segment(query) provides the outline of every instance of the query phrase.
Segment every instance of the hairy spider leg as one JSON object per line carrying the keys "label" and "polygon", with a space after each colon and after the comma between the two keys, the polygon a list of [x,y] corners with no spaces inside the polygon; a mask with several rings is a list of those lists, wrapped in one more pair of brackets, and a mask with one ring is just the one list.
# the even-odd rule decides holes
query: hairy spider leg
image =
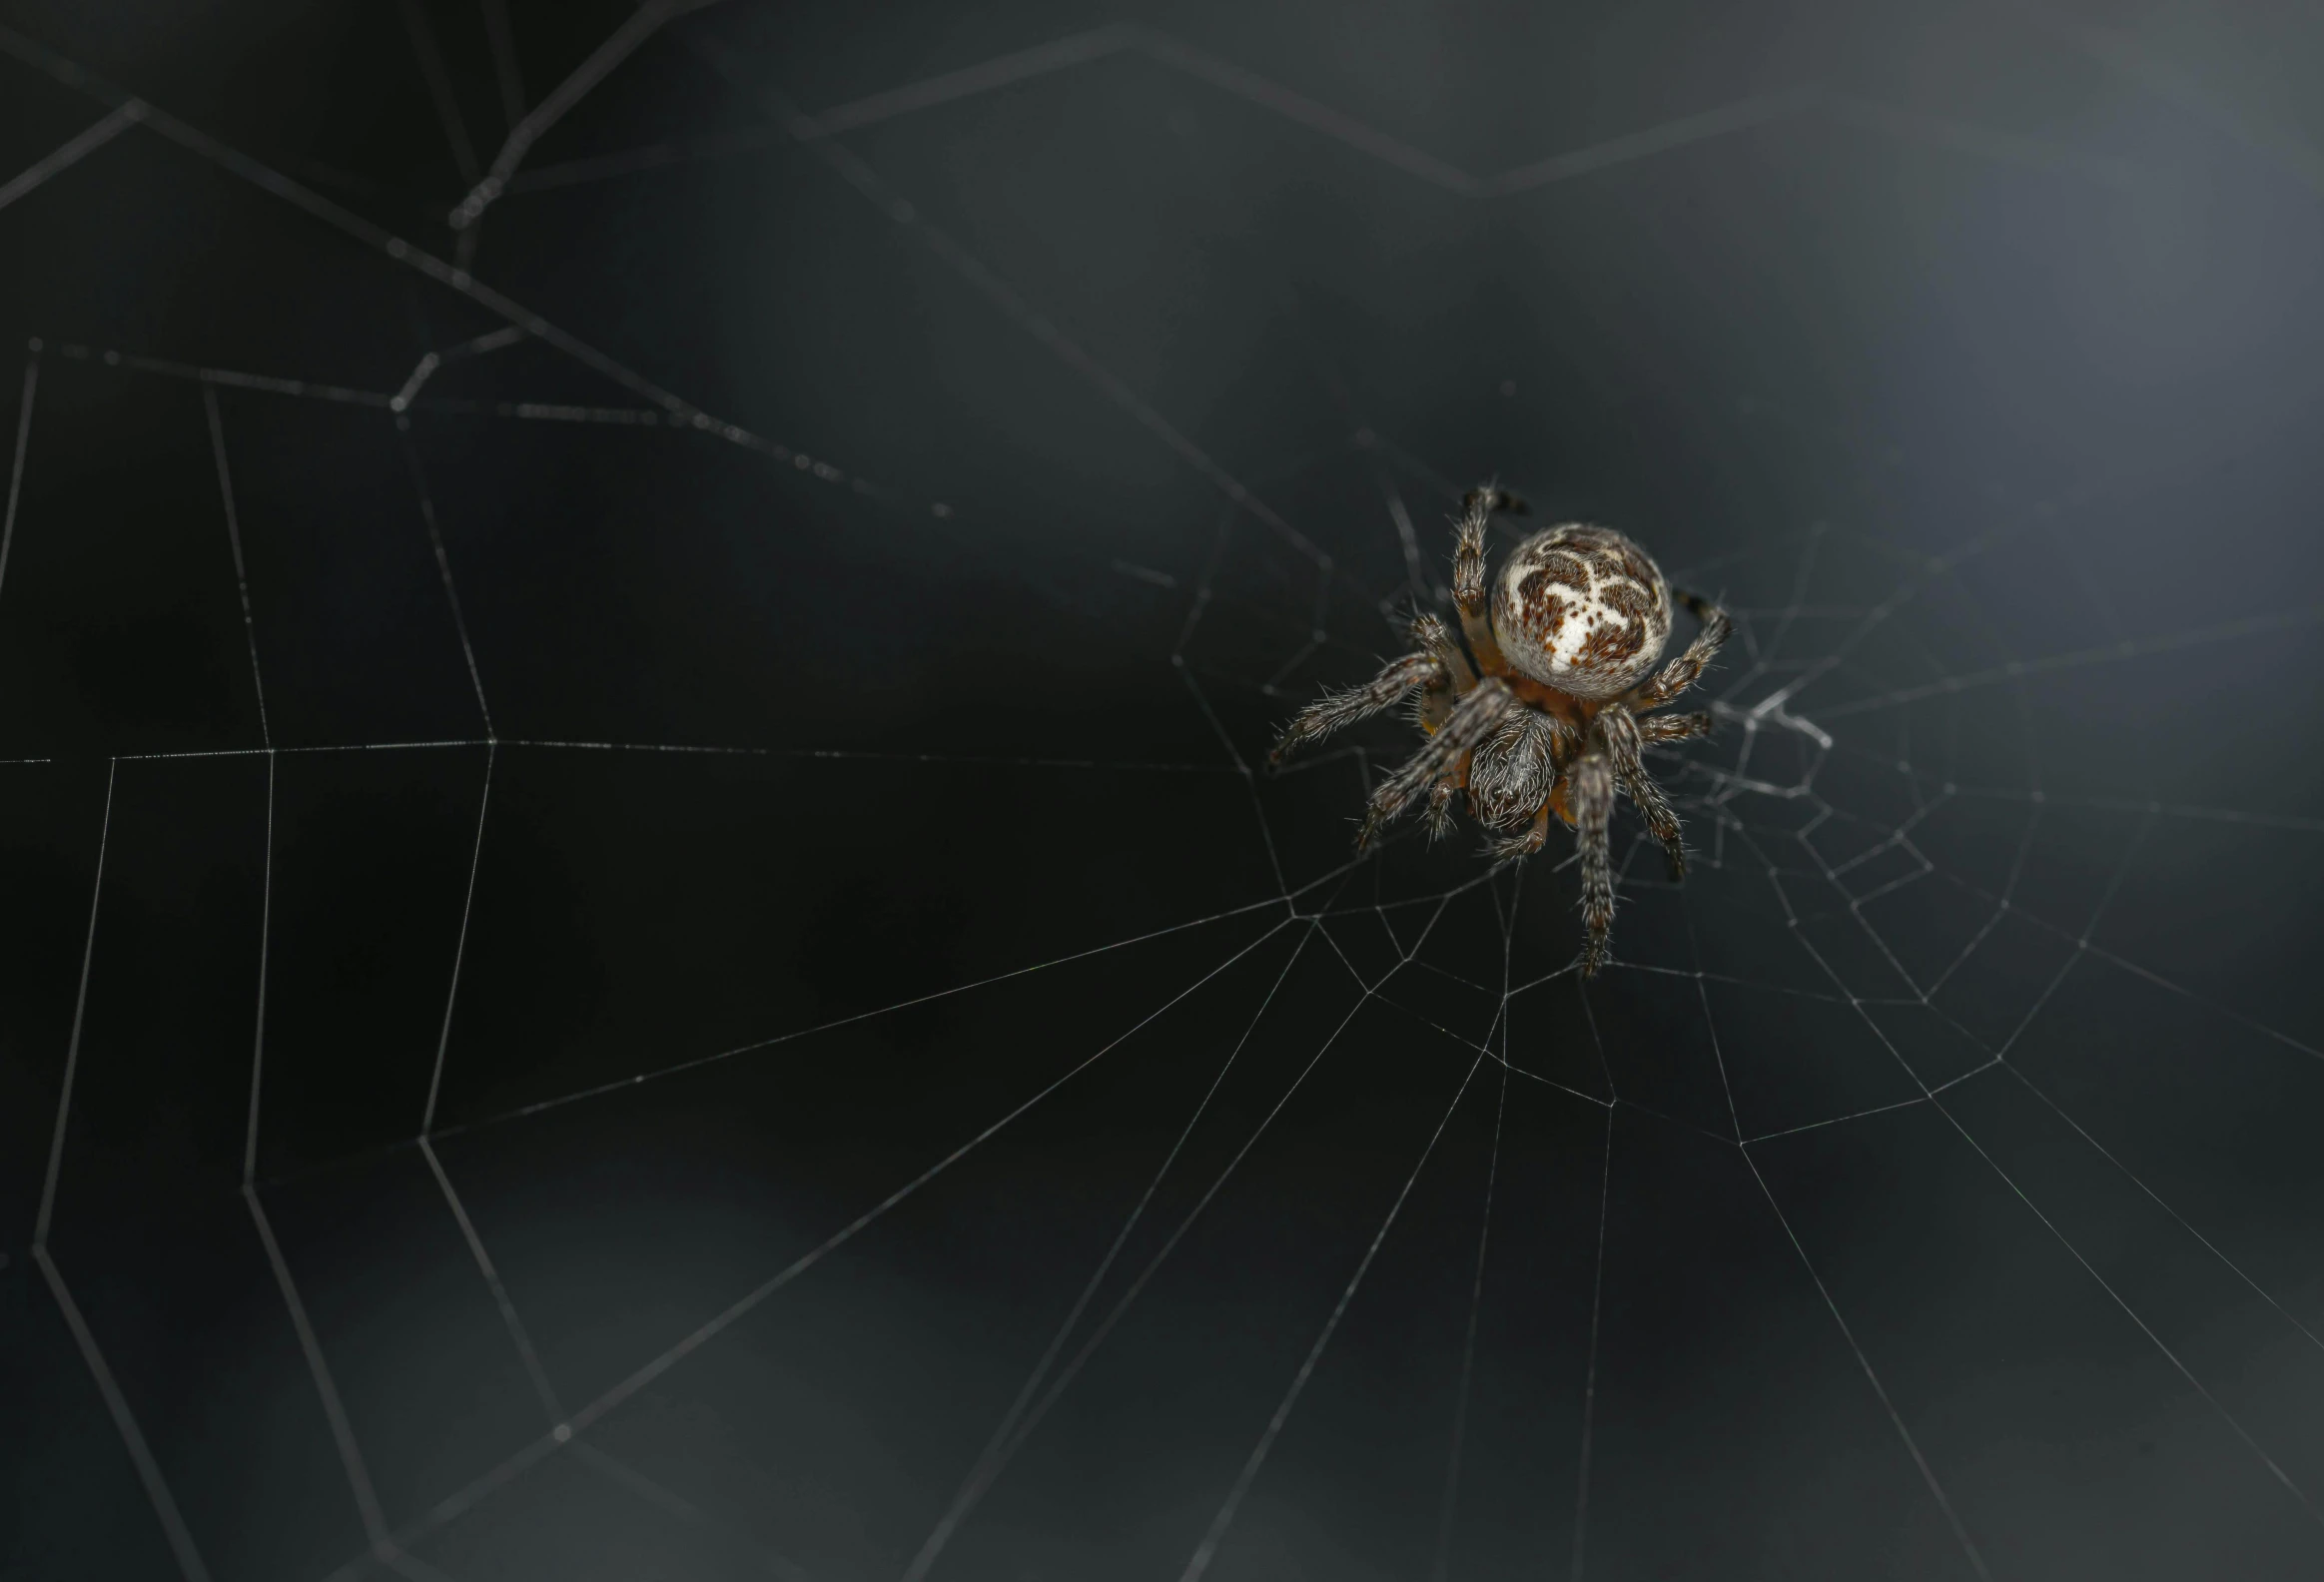
{"label": "hairy spider leg", "polygon": [[1635,802],[1651,834],[1663,846],[1673,880],[1682,879],[1687,869],[1681,824],[1664,791],[1645,769],[1641,754],[1641,731],[1628,709],[1616,702],[1598,715],[1597,727],[1615,767],[1620,790]]}
{"label": "hairy spider leg", "polygon": [[1461,625],[1480,672],[1489,675],[1507,674],[1508,668],[1490,624],[1486,569],[1486,531],[1490,516],[1496,509],[1522,514],[1526,508],[1522,501],[1487,483],[1465,496],[1463,514],[1457,520],[1452,590]]}
{"label": "hairy spider leg", "polygon": [[[1426,817],[1429,842],[1434,843],[1450,834],[1453,820],[1452,813],[1453,801],[1461,788],[1454,777],[1439,778],[1430,788]],[[1459,777],[1465,779],[1465,772]]]}
{"label": "hairy spider leg", "polygon": [[1372,793],[1356,843],[1359,851],[1367,847],[1378,830],[1396,818],[1434,784],[1461,771],[1469,753],[1488,736],[1508,710],[1519,705],[1505,682],[1489,676],[1457,702],[1444,724],[1415,755],[1382,782]]}
{"label": "hairy spider leg", "polygon": [[1457,692],[1464,695],[1475,686],[1477,678],[1460,644],[1440,618],[1430,612],[1415,615],[1408,628],[1410,636],[1445,667]]}
{"label": "hairy spider leg", "polygon": [[1587,935],[1582,970],[1584,978],[1594,978],[1605,960],[1616,901],[1611,867],[1610,820],[1616,793],[1615,772],[1610,758],[1595,750],[1586,753],[1573,769],[1571,795],[1576,818],[1582,890],[1582,909]]}
{"label": "hairy spider leg", "polygon": [[1434,654],[1422,652],[1404,655],[1388,662],[1371,682],[1323,695],[1298,712],[1285,728],[1268,757],[1269,766],[1279,765],[1290,753],[1337,730],[1392,707],[1416,691],[1433,686],[1448,686],[1450,679]]}
{"label": "hairy spider leg", "polygon": [[1408,628],[1410,636],[1439,663],[1450,682],[1449,686],[1432,683],[1419,694],[1414,710],[1414,719],[1422,731],[1431,735],[1442,726],[1458,699],[1474,688],[1477,679],[1459,642],[1437,616],[1422,612],[1413,618]]}
{"label": "hairy spider leg", "polygon": [[1695,639],[1683,653],[1670,661],[1656,677],[1631,695],[1630,705],[1638,714],[1665,705],[1694,685],[1731,633],[1732,623],[1726,611],[1695,593],[1674,589],[1675,596],[1695,614],[1702,625]]}
{"label": "hairy spider leg", "polygon": [[1636,720],[1642,743],[1647,744],[1676,741],[1710,734],[1713,725],[1712,716],[1705,711],[1686,714],[1664,714],[1650,715]]}

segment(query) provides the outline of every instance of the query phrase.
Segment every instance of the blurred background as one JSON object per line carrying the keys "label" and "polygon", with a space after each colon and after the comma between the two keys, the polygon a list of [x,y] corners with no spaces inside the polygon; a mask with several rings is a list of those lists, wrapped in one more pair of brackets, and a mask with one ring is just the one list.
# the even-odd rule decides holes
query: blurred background
{"label": "blurred background", "polygon": [[[2324,16],[2295,4],[897,5],[593,0],[11,0],[0,12],[0,1572],[28,1578],[2299,1578],[2324,1565],[2324,994],[2317,985],[2324,356]],[[1739,623],[1703,690],[1717,733],[1655,757],[1696,853],[1681,887],[1625,809],[1614,966],[1583,986],[1570,843],[1495,874],[1475,828],[1352,854],[1365,787],[1414,744],[1393,716],[1267,776],[1271,734],[1318,689],[1366,678],[1442,591],[1460,492],[1494,476],[1556,519],[1618,525]]]}

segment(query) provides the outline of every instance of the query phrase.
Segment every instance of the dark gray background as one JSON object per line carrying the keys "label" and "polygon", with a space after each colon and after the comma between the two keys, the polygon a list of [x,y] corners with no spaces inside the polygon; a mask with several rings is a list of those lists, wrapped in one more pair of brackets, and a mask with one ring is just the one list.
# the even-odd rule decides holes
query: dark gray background
{"label": "dark gray background", "polygon": [[[710,6],[645,27],[620,3],[17,0],[0,47],[2,413],[16,479],[0,603],[0,1426],[10,1577],[897,1578],[932,1554],[934,1578],[2298,1577],[2324,1567],[2324,1002],[2317,976],[2320,396],[2324,396],[2324,25],[2304,6]],[[1659,757],[1699,856],[1674,890],[1625,812],[1616,966],[1582,992],[1568,848],[1490,879],[1474,833],[1349,861],[1365,778],[1412,745],[1392,720],[1276,780],[1244,774],[1293,707],[1397,650],[1388,614],[1438,594],[1459,489],[1494,473],[1556,517],[1610,521],[1736,611],[1712,741]],[[540,136],[464,236],[446,222],[510,132],[627,22],[639,42]],[[407,391],[418,362],[516,327]]]}

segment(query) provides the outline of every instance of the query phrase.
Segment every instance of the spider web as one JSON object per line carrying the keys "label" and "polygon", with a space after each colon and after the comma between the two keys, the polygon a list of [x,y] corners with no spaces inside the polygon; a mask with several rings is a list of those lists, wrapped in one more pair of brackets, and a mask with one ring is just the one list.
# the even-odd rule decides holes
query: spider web
{"label": "spider web", "polygon": [[[1863,515],[1725,530],[1625,523],[1738,623],[1701,692],[1715,737],[1652,753],[1696,850],[1683,887],[1625,810],[1613,964],[1584,987],[1569,851],[1494,872],[1474,831],[1350,859],[1353,812],[1408,735],[1384,722],[1270,777],[1254,773],[1274,726],[1318,687],[1368,675],[1411,607],[1444,607],[1445,515],[1472,478],[1365,408],[1333,355],[1304,344],[1314,442],[1229,467],[839,135],[1037,78],[1131,65],[1195,82],[1464,200],[1497,198],[1788,118],[1814,117],[2112,188],[2115,162],[1829,94],[1756,95],[1497,175],[1470,175],[1157,31],[1111,27],[808,114],[769,92],[764,38],[645,6],[529,102],[498,5],[473,56],[510,129],[487,162],[425,8],[406,8],[417,75],[469,196],[433,251],[10,33],[13,81],[95,116],[0,190],[19,221],[81,182],[143,196],[199,167],[287,295],[213,337],[252,359],[40,325],[18,385],[0,590],[9,639],[22,1016],[9,1031],[22,1219],[5,1268],[38,1444],[16,1487],[57,1513],[40,1574],[1039,1576],[2190,1573],[2233,1551],[2245,1574],[2300,1574],[2322,1543],[2324,1357],[2305,1128],[2321,1080],[2295,989],[2191,971],[2170,939],[2237,863],[2309,868],[2319,819],[2141,791],[2105,700],[2134,689],[2195,730],[2199,663],[2295,664],[2319,617],[2243,578],[2218,610],[2161,626],[2120,606],[2089,546],[2151,475],[2040,495],[1981,489],[1935,548],[1879,518],[1961,488],[1935,465],[1754,399],[1725,414],[1755,444],[1859,472]],[[868,418],[846,465],[708,409],[469,274],[535,195],[569,191],[782,149],[1103,419],[1112,445],[1045,501],[1067,520],[1103,471],[1176,478],[1153,522],[1063,545],[885,480]],[[735,124],[527,168],[531,146],[621,80],[629,58],[731,88]],[[421,351],[390,375],[366,342],[299,333],[316,303],[373,335],[408,280],[428,288]],[[834,667],[882,600],[919,645]],[[1089,660],[1044,710],[987,678],[1050,675],[1061,651]],[[772,641],[781,659],[756,693],[702,679]],[[1583,508],[1509,456],[1501,479],[1556,516]],[[631,672],[644,659],[702,693],[676,705]]]}

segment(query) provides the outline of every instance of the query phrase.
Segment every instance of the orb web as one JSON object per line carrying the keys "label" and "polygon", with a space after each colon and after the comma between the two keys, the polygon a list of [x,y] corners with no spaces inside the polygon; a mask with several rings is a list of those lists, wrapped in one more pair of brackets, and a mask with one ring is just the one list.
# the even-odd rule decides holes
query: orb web
{"label": "orb web", "polygon": [[[1650,1530],[1702,1441],[1781,1467],[1805,1536],[1725,1531],[1761,1559],[1835,1542],[1847,1501],[1870,1500],[1926,1575],[2008,1574],[2050,1540],[2011,1523],[1995,1486],[2051,1473],[2042,1451],[1979,1441],[2015,1356],[2086,1365],[2093,1413],[2179,1445],[2171,1476],[2217,1478],[2314,1523],[2315,1454],[2280,1400],[2318,1367],[2313,1273],[2251,1229],[2258,1201],[2224,1168],[2257,1092],[2293,1113],[2315,1097],[2317,1051],[2255,1010],[2205,994],[2107,926],[2157,842],[2245,837],[2304,865],[2320,822],[2265,810],[2055,790],[2035,706],[2061,678],[2137,688],[2186,652],[2299,638],[2316,615],[2272,601],[2165,632],[2132,628],[2089,573],[2091,527],[2134,480],[1992,508],[1933,556],[1863,521],[1620,524],[1735,616],[1736,634],[1695,695],[1715,735],[1649,753],[1687,824],[1695,869],[1677,885],[1626,806],[1616,822],[1621,906],[1605,977],[1584,986],[1569,849],[1496,870],[1471,825],[1434,847],[1412,826],[1361,862],[1347,842],[1371,779],[1415,744],[1384,719],[1269,777],[1258,772],[1271,731],[1316,689],[1367,675],[1415,608],[1447,611],[1448,515],[1473,481],[1342,400],[1316,449],[1230,470],[887,181],[841,134],[1116,56],[1183,74],[1458,194],[1498,196],[1633,156],[1621,149],[1473,178],[1152,31],[1083,33],[810,117],[762,89],[765,62],[647,5],[529,112],[496,4],[488,60],[511,132],[487,166],[418,7],[413,58],[466,183],[444,258],[9,34],[10,69],[96,100],[100,116],[0,188],[0,209],[105,173],[114,142],[157,138],[457,302],[400,380],[182,361],[174,349],[35,340],[18,386],[0,597],[61,596],[47,444],[167,391],[215,529],[198,555],[249,666],[236,743],[24,754],[87,844],[78,909],[31,924],[78,935],[63,1039],[29,1059],[53,1086],[26,1248],[104,1418],[176,1568],[211,1575],[243,1465],[196,1466],[206,1385],[121,1313],[191,1277],[164,1251],[77,1241],[76,1197],[134,1220],[186,1185],[111,1145],[138,977],[105,959],[165,914],[173,874],[226,829],[255,974],[234,1081],[180,1074],[162,1097],[234,1122],[220,1203],[252,1257],[228,1330],[279,1328],[347,1501],[345,1574],[460,1575],[631,1523],[769,1575],[990,1574],[1019,1562],[1254,1575],[1293,1552],[1360,1574],[1469,1574],[1518,1556],[1576,1577],[1625,1574],[1678,1541]],[[479,237],[538,195],[794,146],[1009,329],[1215,493],[1168,569],[1095,539],[1045,551],[1023,581],[1138,685],[1140,757],[1099,728],[1058,750],[996,721],[871,747],[824,715],[709,740],[528,729],[495,685],[494,596],[463,606],[463,560],[490,562],[478,492],[551,500],[562,450],[500,436],[554,430],[619,468],[729,468],[739,490],[827,488],[913,553],[997,525],[715,416],[471,276]],[[700,1045],[584,1036],[472,1087],[462,1073],[517,1024],[464,1011],[528,923],[527,877],[694,862],[731,906],[822,824],[867,847],[861,898],[818,928],[875,943],[858,1003],[748,989],[752,959],[674,921],[675,944],[607,924],[614,970],[728,999],[681,1026],[745,1031]],[[409,1112],[282,1142],[268,1104],[316,1055],[284,1030],[284,924],[330,913],[330,886],[278,870],[314,821],[385,819],[394,796],[433,798],[431,938],[396,1000],[409,1026],[382,1079]],[[445,732],[301,735],[294,630],[332,612],[268,607],[289,519],[336,497],[271,443],[315,409],[400,492],[358,532],[402,534],[398,574],[425,592]],[[933,924],[874,819],[959,802],[982,811],[976,842],[1052,862],[1068,827],[1103,881],[1178,896],[1114,858],[1150,845],[1209,899],[1119,934],[1067,909],[922,966],[910,944]],[[635,54],[683,52],[747,90],[757,123],[527,168],[528,151]],[[611,1139],[666,1170],[706,1111],[749,1140],[778,1100],[768,1152],[844,1138],[865,1162],[822,1178],[693,1181],[636,1221],[558,1216],[559,1194],[660,1189]],[[1120,1459],[1162,1514],[1050,1530],[1090,1457]],[[426,1277],[346,1255],[366,1212],[416,1183]],[[832,1435],[824,1499],[734,1472],[787,1434]],[[1775,444],[1859,455],[1863,440],[1748,400],[1732,420]],[[874,1081],[815,1088],[798,1071],[883,1063],[941,1096],[910,1113]],[[1791,97],[1671,123],[1656,149],[1803,111]],[[2008,1330],[1990,1285],[2065,1293],[2047,1330]],[[1011,1301],[966,1295],[962,1246],[1014,1268]],[[985,1076],[940,1073],[948,1041],[1025,1053]],[[898,1399],[838,1331],[859,1320],[891,1344]],[[2036,560],[2059,607],[2023,621],[2003,593]],[[1500,476],[1552,513],[1561,483],[1508,456]],[[473,1411],[421,1382],[440,1372],[508,1397]],[[681,1387],[725,1357],[719,1413]],[[2062,1542],[2097,1545],[2092,1514],[2057,1510]],[[867,1441],[922,1419],[942,1425],[905,1451]],[[424,761],[387,793],[360,766]],[[574,901],[656,893],[633,873]],[[518,458],[484,478],[476,447],[507,442]],[[1880,488],[1917,487],[1913,463],[1890,455]],[[2313,1184],[2270,1154],[2286,1203]]]}

